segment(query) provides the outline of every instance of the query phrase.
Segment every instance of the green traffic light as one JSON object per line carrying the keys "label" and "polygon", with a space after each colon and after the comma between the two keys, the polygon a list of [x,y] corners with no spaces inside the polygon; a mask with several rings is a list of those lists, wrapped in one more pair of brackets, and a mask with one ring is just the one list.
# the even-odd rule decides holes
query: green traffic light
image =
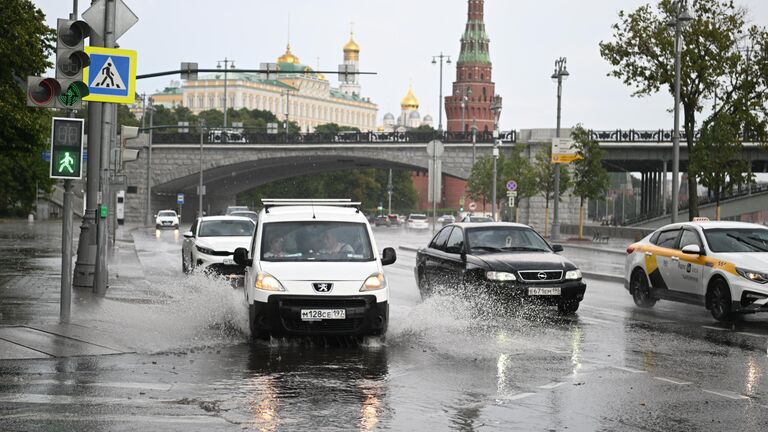
{"label": "green traffic light", "polygon": [[74,174],[74,165],[75,161],[73,157],[71,156],[69,152],[64,152],[63,157],[61,157],[59,161],[58,172],[60,174],[65,174],[65,169],[70,174]]}
{"label": "green traffic light", "polygon": [[77,83],[72,83],[63,93],[59,95],[58,100],[59,98],[60,103],[66,106],[73,106],[78,104],[81,99],[81,95],[80,90],[76,84]]}

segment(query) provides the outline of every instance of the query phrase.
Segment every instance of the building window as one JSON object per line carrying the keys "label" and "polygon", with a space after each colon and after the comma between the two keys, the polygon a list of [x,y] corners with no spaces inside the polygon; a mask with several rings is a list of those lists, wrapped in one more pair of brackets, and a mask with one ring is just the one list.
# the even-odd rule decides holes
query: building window
{"label": "building window", "polygon": [[193,108],[194,106],[194,97],[190,96],[188,99],[188,106],[189,108]]}

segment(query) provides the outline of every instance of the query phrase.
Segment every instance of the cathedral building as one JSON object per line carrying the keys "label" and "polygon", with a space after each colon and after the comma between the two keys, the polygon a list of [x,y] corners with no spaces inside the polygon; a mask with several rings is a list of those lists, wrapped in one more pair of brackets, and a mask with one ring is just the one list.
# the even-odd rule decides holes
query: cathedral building
{"label": "cathedral building", "polygon": [[394,131],[403,132],[409,129],[414,129],[423,126],[432,126],[433,118],[429,115],[425,115],[423,120],[418,110],[420,105],[418,100],[414,95],[412,87],[409,86],[407,94],[401,101],[401,113],[396,120],[392,113],[384,114],[382,131],[387,132],[392,132]]}

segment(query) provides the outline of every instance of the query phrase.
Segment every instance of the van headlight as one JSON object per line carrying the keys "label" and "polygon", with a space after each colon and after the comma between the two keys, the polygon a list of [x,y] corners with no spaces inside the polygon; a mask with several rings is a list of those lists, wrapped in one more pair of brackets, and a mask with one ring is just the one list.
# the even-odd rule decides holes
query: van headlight
{"label": "van headlight", "polygon": [[516,281],[516,278],[514,274],[509,272],[505,272],[487,271],[486,274],[487,279],[495,281]]}
{"label": "van headlight", "polygon": [[577,280],[582,278],[582,274],[580,270],[578,269],[574,269],[576,270],[570,270],[566,272],[565,277],[566,280]]}
{"label": "van headlight", "polygon": [[375,273],[367,278],[364,283],[360,289],[361,292],[369,291],[373,291],[386,288],[387,284],[385,277],[382,273]]}
{"label": "van headlight", "polygon": [[282,285],[276,278],[269,274],[265,272],[258,272],[254,285],[255,288],[257,289],[269,291],[285,291],[285,289]]}
{"label": "van headlight", "polygon": [[208,255],[212,255],[215,253],[214,250],[204,247],[197,245],[196,244],[196,248],[200,253]]}
{"label": "van headlight", "polygon": [[737,266],[736,270],[741,276],[754,282],[763,284],[768,283],[768,274],[761,272],[739,268]]}

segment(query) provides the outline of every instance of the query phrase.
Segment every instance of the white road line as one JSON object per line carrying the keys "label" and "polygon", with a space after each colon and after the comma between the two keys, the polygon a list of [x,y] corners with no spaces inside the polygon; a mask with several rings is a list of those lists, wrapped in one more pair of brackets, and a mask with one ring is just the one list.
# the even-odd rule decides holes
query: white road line
{"label": "white road line", "polygon": [[0,402],[5,403],[36,404],[65,405],[110,405],[153,406],[162,403],[174,402],[172,400],[154,399],[138,399],[99,397],[78,396],[60,395],[16,393],[14,394],[7,394],[0,396]]}
{"label": "white road line", "polygon": [[600,319],[592,317],[579,316],[578,320],[593,324],[610,324],[613,322],[606,320]]}
{"label": "white road line", "polygon": [[729,331],[729,329],[719,328],[721,327],[707,326],[701,326],[702,328],[707,329],[718,331]]}
{"label": "white road line", "polygon": [[520,393],[507,398],[505,399],[508,400],[518,400],[523,399],[534,395],[537,393],[533,393],[528,392],[524,393]]}
{"label": "white road line", "polygon": [[762,338],[768,338],[768,335],[762,335],[753,333],[745,332],[737,332],[737,334],[742,335],[753,337]]}
{"label": "white road line", "polygon": [[36,379],[36,380],[23,381],[17,380],[11,383],[3,382],[4,384],[25,385],[56,385],[79,386],[102,387],[113,388],[136,389],[142,389],[163,391],[167,391],[174,387],[170,384],[156,383],[128,382],[101,382],[85,383],[73,380]]}
{"label": "white road line", "polygon": [[540,386],[537,388],[544,389],[552,389],[556,388],[565,384],[564,382],[553,382],[548,384]]}
{"label": "white road line", "polygon": [[690,382],[677,380],[672,378],[660,377],[653,377],[656,379],[662,381],[667,382],[678,385],[688,385],[693,384]]}
{"label": "white road line", "polygon": [[734,392],[728,391],[718,391],[702,389],[702,391],[708,393],[716,395],[735,400],[740,400],[749,399],[749,397]]}
{"label": "white road line", "polygon": [[648,373],[645,371],[632,368],[619,366],[612,365],[608,367],[632,373]]}
{"label": "white road line", "polygon": [[52,414],[36,412],[38,413],[27,413],[4,415],[0,415],[0,420],[21,420],[46,421],[97,422],[113,423],[124,422],[155,423],[184,424],[202,424],[227,423],[223,418],[208,415],[192,416],[184,416],[164,415],[152,416],[130,415],[118,415],[100,414],[96,417],[88,415]]}

